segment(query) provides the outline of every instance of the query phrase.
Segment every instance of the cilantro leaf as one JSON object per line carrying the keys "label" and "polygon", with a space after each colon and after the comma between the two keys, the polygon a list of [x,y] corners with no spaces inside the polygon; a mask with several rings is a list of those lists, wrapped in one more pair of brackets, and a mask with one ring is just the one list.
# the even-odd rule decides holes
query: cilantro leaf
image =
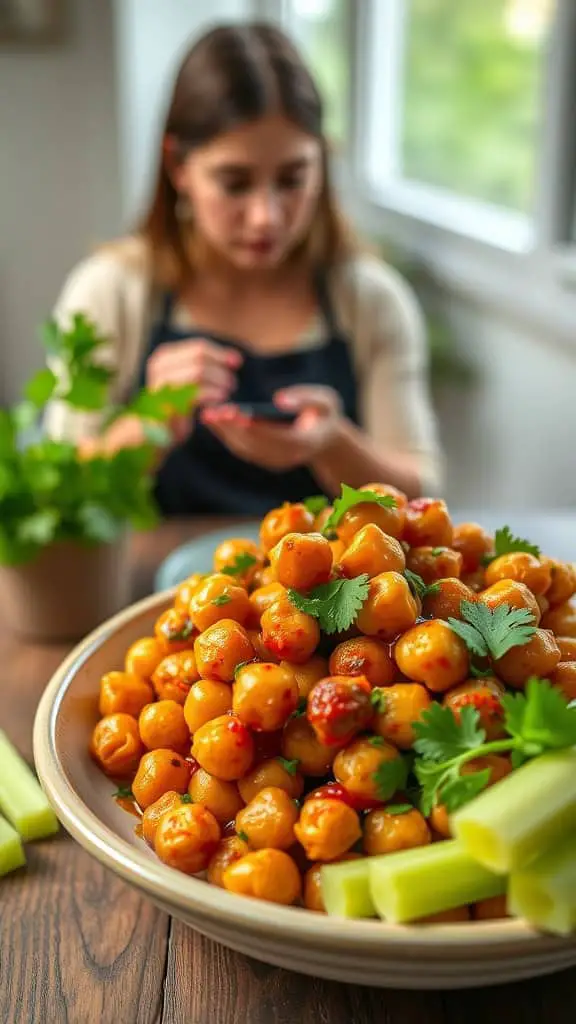
{"label": "cilantro leaf", "polygon": [[369,738],[368,741],[369,744],[376,747],[383,747],[385,743],[384,739],[378,735],[374,735]]}
{"label": "cilantro leaf", "polygon": [[211,604],[215,606],[222,606],[230,603],[232,599],[229,595],[224,593],[219,595],[212,600]]}
{"label": "cilantro leaf", "polygon": [[384,689],[376,687],[370,692],[370,702],[378,714],[385,713],[387,705],[387,700]]}
{"label": "cilantro leaf", "polygon": [[257,561],[256,556],[247,552],[240,552],[234,557],[234,562],[223,567],[220,571],[224,574],[234,576],[241,574],[253,566]]}
{"label": "cilantro leaf", "polygon": [[406,802],[405,803],[391,804],[386,805],[384,809],[387,814],[396,815],[402,815],[411,811],[414,810],[413,804]]}
{"label": "cilantro leaf", "polygon": [[251,661],[243,661],[237,664],[234,670],[234,678],[236,678],[239,673],[241,669],[248,665],[253,664],[254,659]]}
{"label": "cilantro leaf", "polygon": [[329,503],[327,498],[323,495],[314,495],[304,499],[302,502],[306,508],[312,515],[316,516],[327,507]]}
{"label": "cilantro leaf", "polygon": [[191,795],[189,793],[185,793],[180,796],[181,803],[188,804],[193,802],[192,799]]}
{"label": "cilantro leaf", "polygon": [[374,782],[378,798],[383,801],[387,801],[398,791],[404,789],[407,781],[409,769],[409,761],[401,755],[390,760],[383,761],[373,773],[372,778]]}
{"label": "cilantro leaf", "polygon": [[131,787],[127,785],[122,785],[112,794],[114,798],[123,799],[133,799],[133,793]]}
{"label": "cilantro leaf", "polygon": [[300,697],[298,703],[297,707],[292,713],[291,718],[299,717],[303,716],[306,712],[307,708],[307,697]]}
{"label": "cilantro leaf", "polygon": [[299,759],[288,759],[278,756],[277,760],[282,766],[288,774],[293,776],[297,773],[298,767],[300,763]]}
{"label": "cilantro leaf", "polygon": [[327,520],[324,526],[324,530],[327,531],[337,526],[345,513],[351,508],[358,504],[370,503],[379,505],[381,507],[391,509],[396,508],[397,502],[392,496],[386,495],[379,495],[372,491],[368,490],[359,490],[351,487],[343,483],[341,486],[341,495],[334,500],[332,513]]}
{"label": "cilantro leaf", "polygon": [[508,733],[514,738],[520,741],[523,754],[529,756],[535,756],[545,750],[559,749],[576,744],[576,709],[567,706],[564,696],[546,680],[531,677],[527,682],[524,693],[505,694],[501,700],[505,713],[505,726]]}
{"label": "cilantro leaf", "polygon": [[417,738],[413,745],[416,752],[429,761],[440,762],[448,761],[467,751],[474,750],[485,742],[486,732],[479,726],[480,716],[477,709],[469,705],[463,707],[457,721],[452,709],[433,702],[412,725]]}
{"label": "cilantro leaf", "polygon": [[536,557],[540,557],[540,548],[536,545],[525,539],[520,538],[513,535],[508,524],[496,531],[494,539],[494,557],[499,557],[502,555],[513,552],[524,552],[532,554]]}
{"label": "cilantro leaf", "polygon": [[461,601],[462,621],[450,617],[447,621],[453,631],[462,638],[472,653],[482,657],[489,656],[497,660],[513,647],[522,645],[528,642],[534,634],[536,626],[533,614],[526,608],[512,608],[506,603],[491,609],[481,602]]}
{"label": "cilantro leaf", "polygon": [[122,412],[138,416],[146,419],[164,422],[174,415],[185,415],[191,411],[197,392],[197,386],[194,384],[180,386],[166,385],[153,391],[142,389]]}
{"label": "cilantro leaf", "polygon": [[37,372],[26,384],[24,390],[24,394],[26,399],[39,409],[43,407],[49,400],[54,392],[58,380],[52,370],[46,368]]}
{"label": "cilantro leaf", "polygon": [[406,568],[404,575],[414,595],[422,601],[425,596],[434,594],[440,592],[440,586],[438,582],[427,585],[421,576]]}
{"label": "cilantro leaf", "polygon": [[445,805],[447,812],[452,813],[479,794],[488,784],[490,777],[490,767],[476,772],[464,775],[455,774],[444,784],[439,787],[439,799]]}
{"label": "cilantro leaf", "polygon": [[245,831],[238,831],[236,834],[239,839],[244,842],[247,843],[249,842],[249,838]]}
{"label": "cilantro leaf", "polygon": [[327,635],[347,630],[354,622],[368,595],[369,585],[369,578],[366,573],[350,579],[341,579],[317,586],[306,595],[294,590],[288,590],[289,600],[297,609],[318,619],[320,627]]}

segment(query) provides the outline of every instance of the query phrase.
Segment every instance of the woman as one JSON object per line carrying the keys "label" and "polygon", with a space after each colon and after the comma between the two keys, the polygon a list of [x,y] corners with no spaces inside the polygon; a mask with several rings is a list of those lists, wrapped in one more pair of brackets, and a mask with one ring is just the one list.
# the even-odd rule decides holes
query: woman
{"label": "woman", "polygon": [[[79,266],[67,281],[55,313],[61,323],[80,310],[92,318],[110,340],[110,354],[117,369],[116,398],[144,383],[153,388],[195,382],[198,386],[198,410],[195,419],[172,424],[173,445],[157,472],[156,497],[164,514],[239,512],[258,515],[281,503],[321,491],[333,496],[342,480],[355,487],[378,479],[395,485],[412,497],[439,488],[439,457],[426,390],[425,348],[419,311],[407,286],[388,266],[358,252],[343,223],[330,182],[326,141],[322,133],[322,105],[316,86],[292,44],[278,29],[262,23],[213,29],[192,47],[179,70],[164,132],[159,173],[151,205],[136,234],[100,252]],[[107,451],[142,442],[141,426],[128,417],[118,421],[99,441],[93,441],[98,425],[91,416],[76,415],[53,403],[46,423],[51,435],[73,437],[89,451],[99,444]],[[268,400],[296,417],[289,425],[249,418],[237,405]]]}

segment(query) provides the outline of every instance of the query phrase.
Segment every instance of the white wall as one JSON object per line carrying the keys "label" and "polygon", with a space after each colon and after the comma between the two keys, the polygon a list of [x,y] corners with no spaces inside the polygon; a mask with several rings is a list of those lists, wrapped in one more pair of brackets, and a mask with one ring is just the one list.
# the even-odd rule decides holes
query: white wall
{"label": "white wall", "polygon": [[0,66],[0,402],[13,399],[26,376],[41,363],[42,353],[37,338],[37,326],[49,313],[66,273],[88,249],[117,231],[120,213],[112,20],[109,0],[77,0],[71,5],[70,37],[58,47],[32,52],[1,52]]}
{"label": "white wall", "polygon": [[479,368],[482,377],[476,390],[442,394],[439,407],[441,426],[448,462],[448,501],[456,506],[513,509],[572,508],[576,507],[576,349],[555,344],[552,336],[536,335],[504,319],[495,312],[453,298],[447,302],[447,310],[459,344]]}
{"label": "white wall", "polygon": [[205,4],[199,0],[115,0],[121,141],[122,204],[125,217],[130,219],[137,214],[146,198],[151,177],[155,173],[160,125],[179,59],[195,37],[218,22],[237,20],[250,16],[253,7],[252,0],[215,0]]}

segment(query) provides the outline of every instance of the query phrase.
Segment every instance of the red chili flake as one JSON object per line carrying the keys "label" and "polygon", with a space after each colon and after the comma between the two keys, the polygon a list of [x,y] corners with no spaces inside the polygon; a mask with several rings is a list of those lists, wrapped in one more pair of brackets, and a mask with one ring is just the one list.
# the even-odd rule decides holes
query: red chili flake
{"label": "red chili flake", "polygon": [[457,710],[462,707],[467,706],[471,706],[475,708],[480,712],[485,711],[488,715],[498,716],[502,715],[503,708],[501,702],[497,696],[485,691],[480,690],[471,692],[460,697],[454,703],[453,710]]}
{"label": "red chili flake", "polygon": [[383,805],[383,801],[370,798],[364,798],[351,793],[341,784],[336,782],[331,782],[310,793],[306,798],[306,802],[311,799],[336,799],[345,803],[356,811],[367,811]]}

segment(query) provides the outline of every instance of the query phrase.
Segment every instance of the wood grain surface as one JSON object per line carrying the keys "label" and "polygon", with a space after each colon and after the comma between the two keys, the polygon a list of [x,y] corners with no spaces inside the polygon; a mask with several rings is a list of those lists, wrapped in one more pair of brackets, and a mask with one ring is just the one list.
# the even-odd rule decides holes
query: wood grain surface
{"label": "wood grain surface", "polygon": [[[309,978],[262,964],[212,943],[168,917],[93,860],[63,832],[56,839],[28,846],[28,868],[0,880],[0,1024],[298,1024],[501,1024],[569,1024],[576,1019],[576,969],[550,978],[494,989],[441,993],[400,992],[361,988]],[[0,608],[0,725],[29,761],[35,706],[48,680],[68,649],[20,643],[2,630]],[[132,538],[133,595],[138,598],[150,591],[155,570],[169,551],[193,535],[222,526],[221,520],[167,523],[154,533]]]}

